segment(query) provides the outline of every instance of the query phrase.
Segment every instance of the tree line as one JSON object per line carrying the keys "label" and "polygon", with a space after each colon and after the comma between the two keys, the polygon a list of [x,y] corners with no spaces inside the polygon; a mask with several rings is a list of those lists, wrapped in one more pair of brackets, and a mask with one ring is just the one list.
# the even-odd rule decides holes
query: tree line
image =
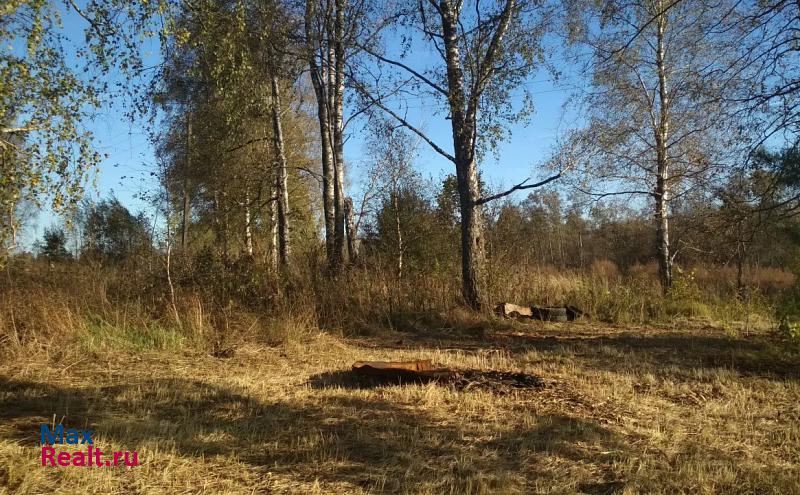
{"label": "tree line", "polygon": [[[324,249],[324,272],[334,277],[369,253],[387,253],[399,278],[415,257],[423,263],[445,258],[459,266],[464,304],[477,309],[488,303],[489,260],[498,261],[502,245],[519,257],[565,266],[588,263],[608,224],[614,226],[605,256],[624,264],[655,259],[664,291],[672,287],[675,260],[734,263],[740,272],[751,262],[788,263],[791,257],[770,251],[777,245],[793,246],[797,205],[798,41],[800,6],[792,1],[755,2],[683,0],[541,2],[535,0],[380,2],[361,0],[243,0],[66,2],[21,0],[0,11],[0,37],[14,48],[0,55],[3,239],[8,252],[13,246],[22,207],[49,197],[56,209],[76,210],[87,172],[101,160],[83,127],[106,97],[131,96],[131,114],[149,117],[162,189],[151,198],[161,214],[164,248],[188,251],[209,245],[224,257],[259,255],[277,273],[289,273],[301,253]],[[581,66],[582,84],[570,100],[582,124],[559,137],[559,146],[534,177],[521,177],[508,188],[495,190],[483,183],[481,164],[501,149],[515,124],[536,123],[530,79],[543,71],[558,79],[559,63]],[[349,194],[344,148],[355,126],[370,134],[366,182],[357,198]],[[64,14],[82,20],[87,38],[74,51],[87,70],[71,68],[63,47],[71,42],[54,28]],[[415,172],[415,158],[425,150],[451,162],[453,173],[430,184]],[[450,137],[440,141],[409,116],[409,101],[425,101],[432,115],[449,125]],[[140,46],[142,39],[157,39],[163,55],[154,67],[147,66]],[[558,185],[562,194],[536,193],[516,204],[517,192]],[[118,88],[107,82],[111,72],[124,75]],[[628,207],[604,209],[616,199]],[[631,241],[619,239],[628,228]]]}

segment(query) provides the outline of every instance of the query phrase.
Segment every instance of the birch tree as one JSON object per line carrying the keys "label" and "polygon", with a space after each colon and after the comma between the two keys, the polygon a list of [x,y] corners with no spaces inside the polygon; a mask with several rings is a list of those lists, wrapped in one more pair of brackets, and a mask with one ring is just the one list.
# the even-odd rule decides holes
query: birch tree
{"label": "birch tree", "polygon": [[276,178],[275,186],[277,210],[277,233],[278,261],[281,267],[285,268],[289,265],[290,247],[289,222],[289,199],[287,165],[285,149],[282,119],[281,115],[283,111],[281,103],[280,88],[276,72],[274,69],[271,75],[271,113],[272,117]]}
{"label": "birch tree", "polygon": [[352,40],[359,22],[360,12],[349,5],[347,0],[306,0],[304,22],[306,59],[317,102],[320,132],[323,185],[323,212],[325,227],[326,250],[329,266],[334,273],[340,269],[345,259],[345,240],[344,141],[344,107],[345,67]]}
{"label": "birch tree", "polygon": [[[0,4],[0,105],[0,205],[2,217],[0,224],[0,246],[9,247],[13,245],[17,227],[17,208],[24,201],[40,208],[47,204],[57,211],[76,208],[88,178],[103,157],[93,147],[92,136],[83,125],[101,103],[102,93],[106,86],[103,77],[112,60],[112,53],[105,44],[91,47],[66,37],[61,30],[62,16],[80,10],[74,3],[33,0],[17,0]],[[87,37],[101,28],[101,23],[110,23],[112,19],[108,13],[83,22]],[[70,55],[88,61],[76,67]]]}
{"label": "birch tree", "polygon": [[736,62],[731,42],[737,19],[731,5],[724,2],[648,0],[636,0],[625,2],[606,2],[588,9],[589,15],[580,39],[592,51],[591,86],[582,96],[588,122],[585,129],[576,135],[570,146],[579,145],[571,151],[582,166],[585,182],[578,187],[600,198],[611,195],[642,196],[651,201],[656,233],[655,257],[658,261],[661,285],[666,291],[673,283],[672,269],[675,253],[670,224],[672,202],[691,191],[704,188],[732,163],[737,134],[730,120],[725,98],[733,83],[729,76],[720,77]]}
{"label": "birch tree", "polygon": [[[297,161],[299,153],[286,152],[286,102],[293,100],[293,84],[297,74],[296,63],[292,63],[288,34],[296,27],[279,4],[271,3],[206,0],[189,7],[174,18],[174,34],[166,40],[169,57],[155,78],[153,91],[159,95],[166,130],[160,136],[160,154],[168,164],[164,178],[169,189],[176,190],[174,181],[191,157],[192,166],[184,174],[194,184],[191,189],[198,219],[213,217],[215,230],[222,244],[227,245],[229,225],[242,234],[244,253],[252,257],[257,250],[259,230],[270,232],[265,237],[275,267],[288,265],[290,256],[289,155]],[[190,147],[173,144],[183,131],[175,124],[189,114],[194,123]],[[231,221],[229,213],[243,220]],[[263,215],[265,206],[269,208],[269,214]]]}
{"label": "birch tree", "polygon": [[[549,21],[548,8],[539,2],[524,0],[481,1],[427,0],[407,3],[396,17],[407,41],[422,36],[424,46],[415,46],[409,41],[398,50],[386,44],[371,43],[361,46],[380,68],[379,73],[394,71],[397,75],[389,85],[378,79],[368,82],[364,78],[358,85],[368,102],[381,108],[455,166],[460,214],[462,291],[466,305],[479,310],[487,301],[487,269],[483,205],[519,190],[537,187],[558,178],[558,174],[535,184],[526,179],[507,190],[486,196],[479,186],[479,152],[495,146],[505,138],[509,123],[525,119],[529,114],[527,104],[515,105],[514,91],[522,89],[529,76],[543,61],[542,38]],[[437,143],[418,125],[410,121],[404,111],[391,104],[389,99],[413,92],[437,101],[450,124],[452,140],[449,144]],[[435,62],[423,67],[415,49],[428,49]]]}

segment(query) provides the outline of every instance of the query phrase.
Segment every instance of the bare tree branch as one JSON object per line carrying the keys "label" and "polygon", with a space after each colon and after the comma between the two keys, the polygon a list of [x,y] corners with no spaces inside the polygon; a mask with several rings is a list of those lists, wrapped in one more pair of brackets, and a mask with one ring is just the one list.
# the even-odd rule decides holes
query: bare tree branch
{"label": "bare tree branch", "polygon": [[608,56],[604,61],[608,61],[612,56],[616,55],[629,48],[630,46],[644,31],[648,27],[660,17],[678,4],[684,0],[673,0],[663,9],[654,15],[647,21],[639,27],[632,37],[621,47],[610,51]]}
{"label": "bare tree branch", "polygon": [[359,44],[358,47],[370,55],[385,63],[399,67],[405,70],[421,81],[445,96],[448,96],[447,91],[441,86],[432,81],[422,74],[410,67],[398,61],[386,58],[364,46]]}
{"label": "bare tree branch", "polygon": [[456,162],[455,157],[447,152],[435,143],[420,130],[408,122],[408,121],[386,106],[370,94],[367,89],[360,84],[354,81],[355,85],[362,95],[371,101],[375,105],[383,110],[412,132],[417,135],[434,149],[438,153],[449,160],[454,163]]}
{"label": "bare tree branch", "polygon": [[303,172],[307,174],[316,180],[320,183],[322,183],[323,178],[322,174],[319,173],[311,170],[305,167],[297,166],[292,166],[294,167],[289,167],[287,168],[292,168]]}
{"label": "bare tree branch", "polygon": [[558,179],[562,176],[562,172],[558,172],[558,173],[539,182],[531,184],[526,184],[530,179],[530,178],[503,192],[495,194],[491,196],[481,198],[473,202],[476,205],[481,205],[489,202],[509,195],[516,191],[541,187],[549,183]]}
{"label": "bare tree branch", "polygon": [[226,150],[227,153],[233,152],[246,147],[252,144],[263,141],[271,139],[270,137],[262,137],[260,138],[254,138],[242,144],[238,145],[235,146]]}
{"label": "bare tree branch", "polygon": [[646,195],[654,197],[655,193],[650,191],[636,190],[631,190],[611,192],[598,193],[594,193],[589,191],[578,188],[579,191],[585,194],[595,197],[596,199],[600,199],[611,196],[628,195]]}

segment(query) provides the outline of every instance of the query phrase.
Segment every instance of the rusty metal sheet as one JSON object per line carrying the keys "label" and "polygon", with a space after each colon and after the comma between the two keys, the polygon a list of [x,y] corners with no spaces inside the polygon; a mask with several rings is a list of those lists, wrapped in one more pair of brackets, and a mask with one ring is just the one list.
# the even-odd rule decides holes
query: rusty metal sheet
{"label": "rusty metal sheet", "polygon": [[399,361],[395,362],[383,361],[357,361],[352,365],[353,370],[357,370],[366,368],[370,368],[376,370],[402,370],[414,372],[423,371],[428,371],[434,369],[431,360],[416,360],[414,361]]}

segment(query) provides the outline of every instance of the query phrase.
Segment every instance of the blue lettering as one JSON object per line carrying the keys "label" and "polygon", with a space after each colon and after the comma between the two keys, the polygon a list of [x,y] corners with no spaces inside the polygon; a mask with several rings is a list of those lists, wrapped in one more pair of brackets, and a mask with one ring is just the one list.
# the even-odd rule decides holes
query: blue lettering
{"label": "blue lettering", "polygon": [[71,428],[66,431],[66,443],[71,445],[78,444],[79,440],[79,435],[77,430]]}
{"label": "blue lettering", "polygon": [[48,426],[43,423],[40,427],[40,432],[41,436],[40,443],[43,445],[47,444],[49,445],[53,445],[56,443],[63,443],[63,425],[60,424],[55,427],[55,431],[51,432]]}
{"label": "blue lettering", "polygon": [[92,436],[94,431],[95,430],[81,430],[81,435],[82,437],[81,444],[93,444]]}

